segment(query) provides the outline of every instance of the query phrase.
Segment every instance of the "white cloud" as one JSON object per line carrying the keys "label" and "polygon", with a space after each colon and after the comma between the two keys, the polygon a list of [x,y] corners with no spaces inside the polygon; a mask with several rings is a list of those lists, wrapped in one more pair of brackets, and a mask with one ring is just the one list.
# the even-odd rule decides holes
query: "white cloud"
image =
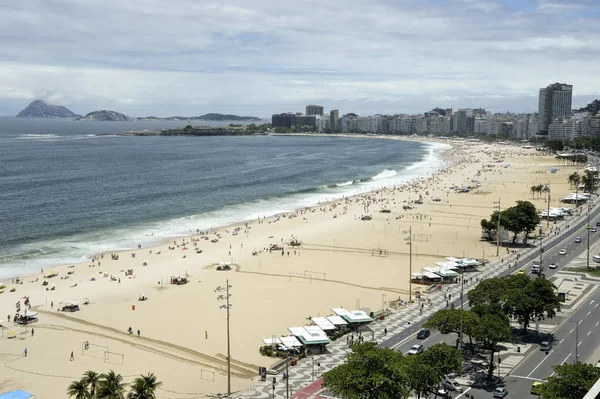
{"label": "white cloud", "polygon": [[594,0],[562,1],[541,0],[530,10],[517,0],[456,0],[438,1],[418,0],[328,1],[306,0],[296,3],[273,0],[230,0],[223,2],[196,0],[118,0],[23,0],[0,5],[0,114],[13,114],[34,98],[41,97],[72,107],[79,113],[111,107],[131,115],[188,115],[210,112],[232,112],[262,116],[281,111],[302,110],[306,103],[321,102],[328,108],[338,108],[343,112],[420,112],[436,106],[481,106],[506,110],[508,99],[523,110],[535,110],[537,89],[558,79],[574,84],[576,95],[600,93],[600,82],[595,71],[599,50],[592,39],[600,33],[599,16],[587,11]]}

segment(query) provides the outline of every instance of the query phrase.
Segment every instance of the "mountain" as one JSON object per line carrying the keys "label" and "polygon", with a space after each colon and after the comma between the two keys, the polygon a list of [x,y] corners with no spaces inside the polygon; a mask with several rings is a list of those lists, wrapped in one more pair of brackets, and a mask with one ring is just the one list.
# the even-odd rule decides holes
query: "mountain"
{"label": "mountain", "polygon": [[596,99],[589,104],[585,107],[579,109],[578,111],[581,112],[585,112],[596,113],[600,112],[600,100]]}
{"label": "mountain", "polygon": [[195,117],[189,119],[195,119],[211,121],[261,121],[261,119],[256,117],[250,116],[240,116],[229,114],[209,113],[204,115]]}
{"label": "mountain", "polygon": [[100,110],[98,111],[91,112],[86,115],[82,117],[77,118],[76,120],[85,120],[106,121],[132,121],[133,119],[121,113],[113,111],[107,110]]}
{"label": "mountain", "polygon": [[17,117],[42,118],[75,118],[81,116],[74,113],[65,107],[61,106],[51,105],[42,100],[36,100],[31,102],[27,107],[17,114]]}

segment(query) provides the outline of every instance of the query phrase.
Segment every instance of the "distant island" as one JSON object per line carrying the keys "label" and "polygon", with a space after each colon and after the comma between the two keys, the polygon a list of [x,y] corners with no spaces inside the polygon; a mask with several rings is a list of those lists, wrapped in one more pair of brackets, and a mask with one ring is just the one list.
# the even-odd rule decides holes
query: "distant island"
{"label": "distant island", "polygon": [[240,124],[235,124],[231,123],[226,127],[196,126],[188,125],[183,128],[159,130],[152,130],[132,131],[121,133],[122,136],[227,136],[250,135],[264,135],[268,133],[273,126],[269,123],[259,125],[251,124],[245,126]]}
{"label": "distant island", "polygon": [[36,100],[31,102],[27,107],[17,114],[17,117],[24,118],[76,118],[81,116],[74,113],[67,108],[63,106],[51,105],[42,100]]}
{"label": "distant island", "polygon": [[138,120],[162,120],[183,121],[192,120],[215,121],[232,121],[259,122],[263,120],[259,118],[252,116],[240,116],[231,114],[209,113],[199,116],[186,117],[184,116],[175,116],[163,118],[159,118],[154,116],[143,117],[135,118]]}
{"label": "distant island", "polygon": [[105,121],[130,121],[135,120],[121,113],[113,111],[107,110],[100,110],[91,112],[84,116],[74,120],[84,120]]}
{"label": "distant island", "polygon": [[91,112],[83,116],[74,113],[64,106],[52,105],[42,100],[38,99],[30,103],[27,107],[17,114],[17,117],[40,118],[70,118],[80,121],[84,120],[105,121],[157,121],[161,120],[170,121],[217,121],[221,122],[225,121],[248,122],[261,122],[263,119],[252,116],[240,116],[231,114],[209,113],[199,116],[193,116],[189,117],[183,116],[174,116],[162,118],[154,116],[150,116],[133,118],[119,112],[108,110],[100,110]]}

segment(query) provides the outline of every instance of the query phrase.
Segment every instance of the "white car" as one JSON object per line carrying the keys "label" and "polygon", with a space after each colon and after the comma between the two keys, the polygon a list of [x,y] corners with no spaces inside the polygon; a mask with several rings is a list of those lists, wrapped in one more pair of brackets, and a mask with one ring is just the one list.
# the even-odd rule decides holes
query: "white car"
{"label": "white car", "polygon": [[503,398],[508,395],[508,391],[505,389],[507,388],[499,387],[495,389],[493,395],[494,398]]}
{"label": "white car", "polygon": [[449,391],[455,391],[460,393],[464,392],[462,387],[459,383],[454,380],[447,378],[442,381],[442,386]]}
{"label": "white car", "polygon": [[567,251],[566,249],[562,249],[559,251],[559,255],[566,255]]}
{"label": "white car", "polygon": [[558,266],[558,264],[556,263],[551,263],[549,266],[550,269],[556,269]]}
{"label": "white car", "polygon": [[421,354],[424,350],[424,349],[423,345],[417,344],[415,345],[413,345],[410,350],[405,354],[410,355],[416,355]]}

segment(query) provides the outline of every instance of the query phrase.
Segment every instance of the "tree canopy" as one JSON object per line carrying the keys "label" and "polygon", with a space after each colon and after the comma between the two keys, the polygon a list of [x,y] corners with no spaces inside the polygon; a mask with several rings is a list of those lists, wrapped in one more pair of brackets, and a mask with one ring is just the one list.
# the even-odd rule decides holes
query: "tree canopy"
{"label": "tree canopy", "polygon": [[548,280],[544,278],[532,278],[527,275],[510,275],[508,276],[486,279],[468,293],[469,301],[476,311],[479,306],[491,306],[499,308],[505,314],[516,319],[523,327],[524,334],[531,321],[540,320],[547,318],[554,318],[561,307],[561,302],[555,291],[556,287]]}
{"label": "tree canopy", "polygon": [[[88,369],[80,380],[73,381],[67,388],[67,396],[77,399],[124,399],[125,397],[127,384],[123,383],[123,377],[112,370],[106,373],[100,374]],[[162,384],[152,372],[145,375],[141,375],[135,379],[131,385],[131,389],[127,396],[128,399],[156,399],[156,391]]]}
{"label": "tree canopy", "polygon": [[346,362],[323,374],[324,385],[330,389],[334,395],[348,399],[407,399],[409,395],[406,378],[403,372],[403,355],[390,349],[383,349],[377,348],[375,343],[368,343],[356,344],[351,347],[352,352],[346,357]]}
{"label": "tree canopy", "polygon": [[600,368],[579,362],[573,364],[565,364],[553,366],[556,375],[547,378],[545,383],[537,389],[541,399],[582,399],[600,377]]}
{"label": "tree canopy", "polygon": [[442,309],[431,316],[424,325],[425,328],[429,328],[438,331],[454,332],[460,334],[461,326],[461,313],[462,315],[462,328],[463,334],[470,338],[469,339],[472,354],[474,352],[473,341],[473,332],[475,327],[479,321],[479,317],[475,312],[471,311],[456,309]]}
{"label": "tree canopy", "polygon": [[528,201],[517,201],[515,206],[508,208],[501,212],[495,210],[489,220],[482,219],[480,223],[481,227],[488,235],[491,240],[491,232],[497,230],[498,217],[500,217],[500,225],[509,231],[513,233],[513,244],[515,243],[518,235],[524,232],[523,243],[526,244],[529,233],[534,230],[540,222],[540,218],[534,205]]}

